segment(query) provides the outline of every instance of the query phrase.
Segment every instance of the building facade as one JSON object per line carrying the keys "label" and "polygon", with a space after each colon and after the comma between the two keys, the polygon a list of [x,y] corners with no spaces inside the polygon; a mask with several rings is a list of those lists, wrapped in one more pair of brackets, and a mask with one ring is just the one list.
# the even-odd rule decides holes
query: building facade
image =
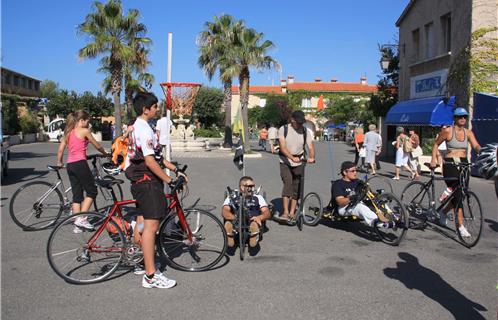
{"label": "building facade", "polygon": [[[465,75],[465,82],[447,81],[450,69],[460,53],[470,42],[472,33],[481,28],[492,28],[498,26],[498,1],[492,0],[411,0],[395,24],[399,29],[399,61],[400,65],[399,84],[399,101],[438,96],[456,96],[456,104],[465,106],[469,105],[469,96],[470,74]],[[486,36],[497,38],[498,32],[494,31]]]}
{"label": "building facade", "polygon": [[41,81],[23,74],[1,67],[1,93],[14,94],[21,96],[30,97],[40,97],[40,85]]}

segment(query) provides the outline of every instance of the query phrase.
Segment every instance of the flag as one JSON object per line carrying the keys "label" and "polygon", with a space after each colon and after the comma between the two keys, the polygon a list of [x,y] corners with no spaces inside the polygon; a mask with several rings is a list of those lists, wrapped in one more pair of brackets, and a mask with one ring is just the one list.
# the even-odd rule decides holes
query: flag
{"label": "flag", "polygon": [[234,119],[232,131],[235,133],[239,133],[242,139],[242,144],[244,144],[245,140],[245,132],[242,117],[241,109],[240,104],[237,109],[237,111],[236,115]]}
{"label": "flag", "polygon": [[240,139],[239,142],[235,150],[235,154],[233,160],[234,163],[238,170],[242,170],[244,167],[244,149],[243,144]]}

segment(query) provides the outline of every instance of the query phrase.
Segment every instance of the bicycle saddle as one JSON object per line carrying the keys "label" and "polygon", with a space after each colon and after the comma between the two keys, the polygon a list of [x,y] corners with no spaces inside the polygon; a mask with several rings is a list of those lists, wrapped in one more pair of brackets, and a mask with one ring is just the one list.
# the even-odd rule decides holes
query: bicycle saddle
{"label": "bicycle saddle", "polygon": [[55,171],[57,171],[64,168],[63,166],[49,165],[47,165],[48,170]]}
{"label": "bicycle saddle", "polygon": [[120,179],[96,179],[95,182],[97,185],[101,187],[110,189],[114,185],[120,184],[124,183],[124,181]]}

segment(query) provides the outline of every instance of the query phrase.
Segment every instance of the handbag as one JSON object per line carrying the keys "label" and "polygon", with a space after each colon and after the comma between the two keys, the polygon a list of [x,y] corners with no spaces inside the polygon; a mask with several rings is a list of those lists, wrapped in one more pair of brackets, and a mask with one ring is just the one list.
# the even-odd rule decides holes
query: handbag
{"label": "handbag", "polygon": [[423,151],[421,147],[419,146],[417,146],[411,153],[411,154],[413,158],[417,158],[423,155]]}
{"label": "handbag", "polygon": [[364,158],[362,157],[366,157],[366,151],[365,147],[361,147],[363,148],[360,148],[359,153],[359,157]]}

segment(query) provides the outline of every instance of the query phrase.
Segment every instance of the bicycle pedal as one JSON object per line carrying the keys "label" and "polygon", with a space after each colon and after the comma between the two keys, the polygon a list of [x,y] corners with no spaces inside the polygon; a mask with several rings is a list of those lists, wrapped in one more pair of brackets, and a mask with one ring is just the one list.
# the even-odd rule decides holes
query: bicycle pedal
{"label": "bicycle pedal", "polygon": [[447,220],[452,221],[454,221],[454,214],[452,213],[448,213],[447,216]]}

